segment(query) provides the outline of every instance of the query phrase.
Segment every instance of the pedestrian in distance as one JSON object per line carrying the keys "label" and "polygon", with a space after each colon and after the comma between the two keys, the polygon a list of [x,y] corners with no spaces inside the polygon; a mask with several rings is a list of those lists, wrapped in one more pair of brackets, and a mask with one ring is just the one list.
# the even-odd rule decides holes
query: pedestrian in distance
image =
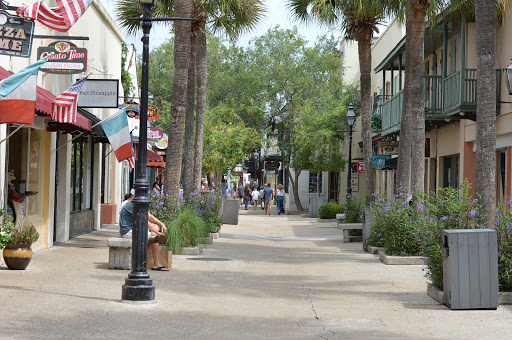
{"label": "pedestrian in distance", "polygon": [[278,215],[280,215],[282,213],[284,213],[284,203],[286,202],[285,199],[285,194],[282,183],[277,186],[276,195],[275,193],[277,206]]}
{"label": "pedestrian in distance", "polygon": [[224,199],[225,198],[227,197],[227,193],[228,185],[227,186],[226,181],[227,180],[223,179],[221,181],[221,193]]}
{"label": "pedestrian in distance", "polygon": [[267,182],[266,187],[263,191],[264,191],[265,205],[265,215],[270,215],[271,213],[271,208],[273,201],[273,191],[270,186],[270,183],[268,183]]}
{"label": "pedestrian in distance", "polygon": [[250,202],[252,198],[252,193],[248,183],[245,187],[244,190],[244,194],[245,210],[247,210],[248,205]]}
{"label": "pedestrian in distance", "polygon": [[226,198],[231,199],[232,197],[232,191],[231,186],[228,186],[226,190]]}
{"label": "pedestrian in distance", "polygon": [[240,199],[240,204],[242,205],[244,201],[244,188],[242,184],[242,182],[241,181],[237,189],[238,198],[239,197]]}
{"label": "pedestrian in distance", "polygon": [[259,203],[260,197],[260,192],[256,189],[258,188],[254,188],[252,192],[252,198],[254,205],[254,210],[256,210],[256,208]]}
{"label": "pedestrian in distance", "polygon": [[264,210],[265,203],[264,188],[263,188],[258,192],[260,193],[261,205],[261,209]]}

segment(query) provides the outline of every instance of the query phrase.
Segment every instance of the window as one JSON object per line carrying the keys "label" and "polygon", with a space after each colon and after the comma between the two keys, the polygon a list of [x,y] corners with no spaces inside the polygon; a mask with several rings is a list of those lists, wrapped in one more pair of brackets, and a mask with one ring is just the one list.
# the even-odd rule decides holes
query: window
{"label": "window", "polygon": [[320,194],[322,191],[322,173],[320,172],[319,174],[310,172],[309,175],[309,193],[316,193],[318,192],[318,188],[320,188]]}
{"label": "window", "polygon": [[92,147],[88,140],[88,137],[80,136],[73,141],[71,156],[71,190],[70,194],[71,198],[71,212],[78,212],[82,210],[91,209],[92,205],[92,177],[93,173],[92,154]]}

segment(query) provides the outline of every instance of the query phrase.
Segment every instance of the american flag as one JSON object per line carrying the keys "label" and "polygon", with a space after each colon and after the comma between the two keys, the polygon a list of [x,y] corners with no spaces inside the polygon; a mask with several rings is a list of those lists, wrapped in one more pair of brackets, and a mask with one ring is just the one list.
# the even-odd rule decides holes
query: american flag
{"label": "american flag", "polygon": [[78,96],[81,88],[89,75],[83,77],[64,92],[53,100],[52,104],[53,108],[52,113],[52,119],[58,122],[65,123],[76,123],[77,112],[77,108]]}
{"label": "american flag", "polygon": [[52,8],[46,5],[41,1],[39,1],[29,6],[19,7],[15,13],[27,20],[34,20],[54,30],[61,32],[67,32],[73,25],[83,14],[91,4],[93,0],[57,0],[58,7],[54,7]]}

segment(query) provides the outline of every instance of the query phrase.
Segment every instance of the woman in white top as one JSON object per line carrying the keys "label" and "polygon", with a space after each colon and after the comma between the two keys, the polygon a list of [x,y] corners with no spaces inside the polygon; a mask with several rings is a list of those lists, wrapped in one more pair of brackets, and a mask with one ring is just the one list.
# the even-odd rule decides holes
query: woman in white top
{"label": "woman in white top", "polygon": [[276,195],[276,199],[278,214],[279,215],[280,215],[282,211],[284,214],[284,212],[285,192],[284,192],[282,183],[277,186]]}
{"label": "woman in white top", "polygon": [[256,206],[258,205],[259,201],[260,195],[259,191],[255,188],[254,189],[252,192],[252,199],[254,203],[254,210],[256,210]]}

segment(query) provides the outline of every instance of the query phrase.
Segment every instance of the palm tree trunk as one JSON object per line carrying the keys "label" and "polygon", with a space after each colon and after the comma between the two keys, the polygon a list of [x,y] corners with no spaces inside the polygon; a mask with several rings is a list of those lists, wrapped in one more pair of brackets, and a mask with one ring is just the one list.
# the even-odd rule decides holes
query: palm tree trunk
{"label": "palm tree trunk", "polygon": [[[405,54],[404,58],[405,66],[405,73],[403,98],[401,122],[400,128],[398,160],[396,178],[396,190],[405,190],[410,188],[411,158],[412,142],[412,121],[411,104],[410,100],[411,92],[407,90],[407,86],[412,82],[412,72],[409,72],[412,68],[410,45],[406,41],[405,48]],[[406,15],[406,27],[409,25],[408,20],[412,20],[412,15]],[[386,84],[383,84],[384,93],[385,95]],[[410,6],[409,1],[406,6]],[[409,39],[408,35],[405,39]]]}
{"label": "palm tree trunk", "polygon": [[366,194],[369,199],[374,191],[374,183],[372,157],[373,154],[371,128],[371,43],[372,33],[370,29],[362,31],[357,38],[358,44],[358,50],[360,70],[360,82],[361,104],[361,111],[362,123],[361,136],[363,143],[364,160],[366,172]]}
{"label": "palm tree trunk", "polygon": [[203,144],[204,119],[205,115],[206,101],[207,71],[207,40],[205,32],[202,30],[197,31],[197,54],[196,58],[197,76],[197,99],[196,122],[195,146],[194,163],[193,182],[196,189],[199,189],[201,184],[202,166]]}
{"label": "palm tree trunk", "polygon": [[[174,139],[169,142],[166,154],[166,172],[164,190],[169,196],[175,198],[179,190],[179,185],[181,172],[182,162],[184,119],[187,97],[188,71],[190,59],[190,35],[191,25],[190,21],[177,21],[174,23],[175,29],[175,35],[174,58],[175,74],[173,84],[172,99],[170,117],[169,138]],[[192,0],[174,0],[174,13],[176,17],[190,17],[192,10]]]}
{"label": "palm tree trunk", "polygon": [[299,194],[298,189],[299,184],[298,179],[300,175],[301,171],[302,170],[294,169],[294,174],[295,180],[291,174],[290,168],[288,166],[288,172],[290,180],[292,185],[294,198],[297,209],[299,212],[303,212],[304,210],[301,203]]}
{"label": "palm tree trunk", "polygon": [[420,1],[412,0],[413,6],[409,7],[407,14],[406,24],[407,44],[409,47],[409,55],[410,67],[406,72],[410,74],[409,82],[405,84],[405,90],[410,92],[408,97],[410,102],[412,141],[411,178],[411,189],[415,192],[424,192],[425,170],[425,119],[424,114],[425,110],[424,97],[424,82],[423,77],[424,73],[423,62],[423,49],[425,26],[426,6]]}
{"label": "palm tree trunk", "polygon": [[495,175],[496,158],[495,154],[496,136],[495,120],[496,116],[496,95],[495,54],[496,48],[495,25],[496,1],[475,0],[476,28],[477,72],[478,76],[477,89],[477,125],[476,148],[476,181],[475,185],[476,193],[480,195],[481,210],[485,216],[485,224],[487,228],[495,228],[496,199],[495,186]]}
{"label": "palm tree trunk", "polygon": [[187,105],[185,113],[185,128],[183,148],[184,148],[183,165],[182,179],[183,187],[185,192],[192,192],[194,189],[193,177],[194,157],[194,130],[195,92],[196,70],[195,59],[196,61],[196,38],[195,31],[192,31],[190,38],[190,61],[188,71],[187,100]]}

